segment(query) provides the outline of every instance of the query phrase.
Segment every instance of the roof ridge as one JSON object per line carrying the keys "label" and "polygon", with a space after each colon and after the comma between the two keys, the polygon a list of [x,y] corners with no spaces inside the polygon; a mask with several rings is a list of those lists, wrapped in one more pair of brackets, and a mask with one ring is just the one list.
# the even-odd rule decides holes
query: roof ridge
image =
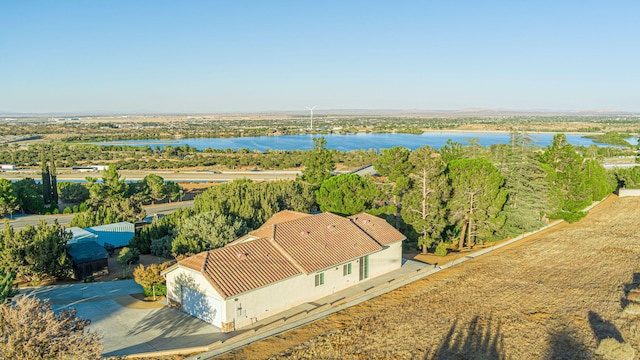
{"label": "roof ridge", "polygon": [[276,226],[274,223],[274,234],[272,238],[268,239],[269,243],[273,245],[275,249],[283,255],[287,261],[288,261],[299,271],[308,276],[308,272],[296,261],[293,258],[289,253],[284,250],[281,245],[277,243],[275,239]]}
{"label": "roof ridge", "polygon": [[371,234],[358,224],[356,220],[357,220],[357,215],[361,214],[360,212],[359,214],[353,215],[351,216],[356,216],[355,218],[349,217],[348,218],[351,223],[352,223],[360,230],[365,234],[379,245],[382,247],[386,246],[383,244]]}

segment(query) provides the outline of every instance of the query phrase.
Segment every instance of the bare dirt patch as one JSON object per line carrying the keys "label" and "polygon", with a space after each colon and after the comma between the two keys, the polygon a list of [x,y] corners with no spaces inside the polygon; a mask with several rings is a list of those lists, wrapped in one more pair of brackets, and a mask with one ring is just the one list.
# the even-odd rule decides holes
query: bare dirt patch
{"label": "bare dirt patch", "polygon": [[561,226],[454,267],[308,325],[242,348],[222,357],[228,359],[292,358],[297,359],[443,359],[455,358],[476,359],[595,359],[605,355],[601,353],[611,338],[621,345],[614,347],[629,353],[640,349],[640,318],[623,313],[623,300],[640,276],[640,198],[613,198],[596,207],[584,220],[574,224]]}

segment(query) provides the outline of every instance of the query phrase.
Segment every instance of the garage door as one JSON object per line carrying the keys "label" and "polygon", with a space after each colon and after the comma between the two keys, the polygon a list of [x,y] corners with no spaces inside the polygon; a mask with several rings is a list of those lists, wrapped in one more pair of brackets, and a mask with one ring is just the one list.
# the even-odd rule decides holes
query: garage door
{"label": "garage door", "polygon": [[182,287],[182,310],[187,313],[202,320],[214,325],[214,326],[221,327],[222,305],[220,300],[207,296],[187,287]]}

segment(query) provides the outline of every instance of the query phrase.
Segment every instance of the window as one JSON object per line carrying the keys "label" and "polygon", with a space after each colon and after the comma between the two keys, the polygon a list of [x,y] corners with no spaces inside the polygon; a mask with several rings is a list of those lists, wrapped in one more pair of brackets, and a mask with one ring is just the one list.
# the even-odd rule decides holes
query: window
{"label": "window", "polygon": [[348,264],[343,265],[343,276],[346,276],[352,274],[352,263],[348,263]]}
{"label": "window", "polygon": [[359,261],[359,280],[363,280],[368,278],[369,276],[369,256],[367,255],[365,256],[360,258]]}
{"label": "window", "polygon": [[324,284],[324,274],[323,272],[315,275],[315,285],[316,287],[320,286]]}

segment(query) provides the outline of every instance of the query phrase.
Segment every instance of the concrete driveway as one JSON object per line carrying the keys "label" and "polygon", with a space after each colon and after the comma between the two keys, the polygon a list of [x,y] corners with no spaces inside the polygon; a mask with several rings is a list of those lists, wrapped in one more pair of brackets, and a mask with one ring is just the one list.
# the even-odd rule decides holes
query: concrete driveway
{"label": "concrete driveway", "polygon": [[129,295],[142,293],[142,288],[132,280],[37,287],[22,289],[20,294],[36,296],[41,299],[49,299],[55,311],[69,306],[76,308],[78,317],[91,320],[90,330],[103,334],[104,356],[117,356],[207,345],[215,341],[226,338],[219,328],[171,308],[155,303],[142,302]]}

